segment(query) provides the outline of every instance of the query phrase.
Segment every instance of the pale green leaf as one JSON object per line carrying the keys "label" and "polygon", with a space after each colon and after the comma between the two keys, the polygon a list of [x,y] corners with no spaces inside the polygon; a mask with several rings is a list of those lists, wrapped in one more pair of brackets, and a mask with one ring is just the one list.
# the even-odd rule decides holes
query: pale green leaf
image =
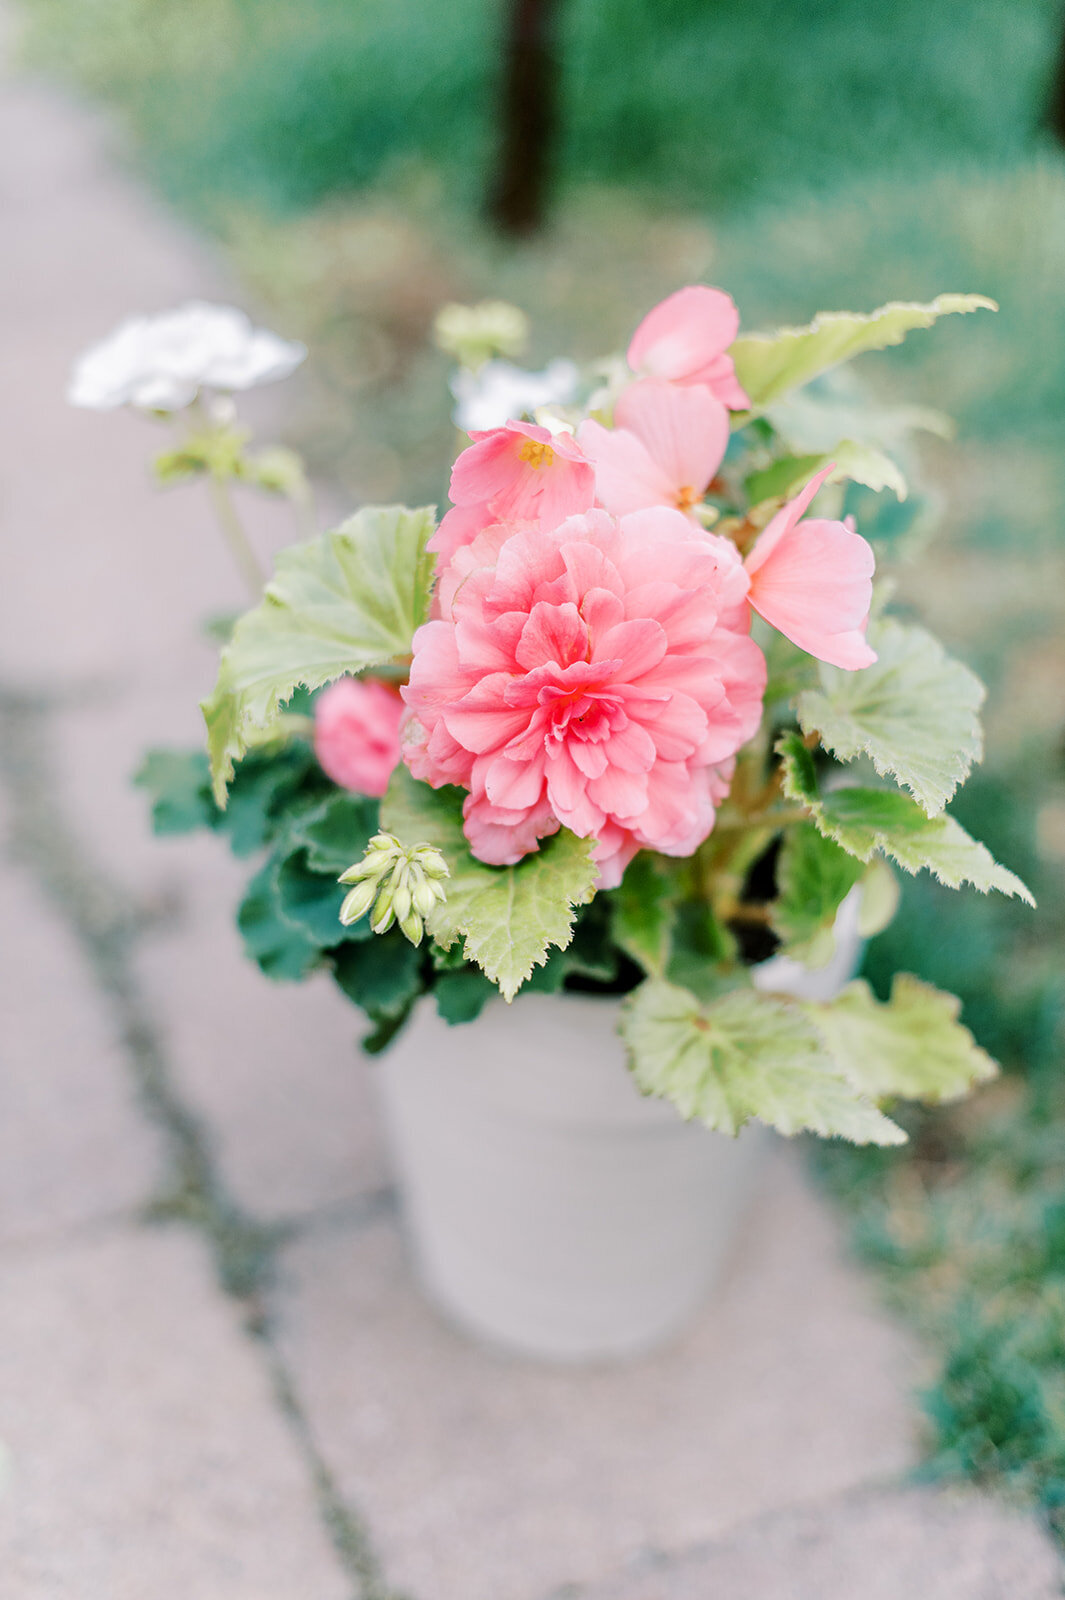
{"label": "pale green leaf", "polygon": [[863,979],[850,983],[832,1003],[804,1007],[825,1042],[839,1070],[862,1092],[876,1100],[897,1097],[935,1103],[959,1099],[975,1085],[996,1075],[997,1065],[975,1042],[970,1031],[959,1022],[960,1000],[902,972],[894,977],[890,1001],[879,1002]]}
{"label": "pale green leaf", "polygon": [[572,937],[575,908],[593,898],[598,870],[589,857],[594,844],[563,829],[514,866],[488,867],[472,856],[462,830],[462,793],[456,789],[435,790],[411,777],[404,767],[397,768],[381,806],[381,825],[407,845],[425,842],[434,845],[443,853],[450,871],[446,900],[429,917],[426,927],[435,942],[446,948],[462,937],[466,959],[476,962],[509,1001],[537,966],[543,965],[550,947],[566,948]]}
{"label": "pale green leaf", "polygon": [[215,689],[203,704],[215,794],[221,806],[237,758],[276,721],[280,707],[300,684],[312,690],[343,674],[377,666],[409,652],[413,633],[427,616],[434,558],[424,550],[434,526],[431,508],[365,507],[338,529],[282,551],[261,603],[239,620],[222,655]]}
{"label": "pale green leaf", "polygon": [[769,335],[745,335],[736,340],[730,350],[739,380],[757,411],[828,370],[860,354],[900,343],[909,331],[930,327],[940,315],[997,309],[995,302],[979,295],[944,294],[927,304],[892,302],[868,314],[841,312],[822,312],[807,327],[785,328]]}
{"label": "pale green leaf", "polygon": [[807,1130],[826,1136],[840,1136],[858,1143],[893,1144],[905,1142],[905,1134],[857,1092],[835,1066],[815,1028],[794,1003],[749,989],[735,990],[703,1006],[688,990],[658,979],[650,979],[624,1002],[621,1030],[635,1079],[643,1093],[669,1099],[686,1119],[698,1119],[711,1128],[733,1135],[754,1117],[789,1135]]}
{"label": "pale green leaf", "polygon": [[1035,901],[1025,884],[1012,872],[998,864],[984,845],[973,839],[949,813],[930,819],[910,797],[896,790],[846,787],[819,792],[813,759],[796,734],[786,735],[777,746],[783,762],[784,791],[787,798],[805,803],[818,830],[862,861],[869,861],[879,850],[912,874],[926,868],[948,887],[958,888],[966,882],[984,893],[994,889],[1034,905]]}
{"label": "pale green leaf", "polygon": [[831,464],[834,468],[825,482],[829,484],[850,480],[878,492],[890,487],[900,501],[906,498],[908,491],[906,481],[899,467],[885,452],[874,446],[844,438],[821,454],[784,457],[746,480],[746,489],[752,504],[773,497],[790,499],[825,467]]}
{"label": "pale green leaf", "polygon": [[825,965],[831,958],[835,947],[831,932],[840,904],[864,873],[861,862],[809,823],[787,828],[777,864],[778,898],[771,907],[771,925],[785,945],[787,954],[806,960],[808,965]]}
{"label": "pale green leaf", "polygon": [[923,629],[887,618],[870,626],[868,638],[878,654],[877,663],[855,672],[823,665],[820,670],[821,688],[802,692],[797,699],[797,717],[805,733],[819,732],[822,744],[844,763],[866,754],[880,775],[891,774],[907,787],[930,816],[940,813],[983,750],[979,712],[985,693],[982,683],[967,667],[947,655],[940,643]]}

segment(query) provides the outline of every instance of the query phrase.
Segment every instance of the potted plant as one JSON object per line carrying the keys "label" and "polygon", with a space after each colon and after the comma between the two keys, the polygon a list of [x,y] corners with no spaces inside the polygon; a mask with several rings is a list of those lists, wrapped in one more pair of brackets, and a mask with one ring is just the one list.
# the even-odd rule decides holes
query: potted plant
{"label": "potted plant", "polygon": [[[256,865],[237,919],[248,950],[270,978],[297,980],[323,965],[367,1016],[416,1256],[430,1292],[460,1322],[503,1343],[546,1356],[590,1357],[647,1347],[676,1327],[705,1294],[756,1176],[764,1129],[891,1145],[905,1140],[891,1104],[956,1098],[995,1069],[958,1020],[958,1002],[903,974],[885,1002],[852,976],[860,942],[894,912],[894,868],[1032,898],[946,808],[981,750],[979,681],[921,626],[890,613],[872,550],[887,493],[907,496],[901,465],[877,441],[930,421],[926,410],[888,414],[835,385],[834,368],[949,314],[995,308],[977,295],[818,316],[808,327],[740,336],[735,305],[721,290],[693,285],[651,310],[620,359],[584,376],[566,360],[534,375],[498,359],[521,333],[510,307],[447,308],[438,336],[459,358],[459,420],[474,428],[453,466],[449,511],[374,506],[282,552],[261,599],[233,625],[205,711],[207,752],[151,752],[140,774],[160,833],[210,827]],[[232,480],[306,499],[299,465],[288,454],[253,452],[233,413],[231,391],[288,370],[303,354],[228,313],[193,307],[194,349],[148,320],[84,357],[71,396],[81,404],[132,404],[178,422],[180,441],[156,461],[161,479],[206,475],[244,568],[251,567],[227,494]]]}

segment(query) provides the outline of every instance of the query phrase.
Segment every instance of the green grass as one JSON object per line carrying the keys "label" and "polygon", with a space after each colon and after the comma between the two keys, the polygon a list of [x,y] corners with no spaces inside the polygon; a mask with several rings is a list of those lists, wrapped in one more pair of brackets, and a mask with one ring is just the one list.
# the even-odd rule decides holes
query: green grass
{"label": "green grass", "polygon": [[[1059,23],[1057,0],[900,0],[874,7],[861,0],[716,0],[562,0],[562,176],[565,182],[618,183],[668,202],[716,210],[830,189],[872,170],[904,179],[943,160],[962,159],[976,171],[1010,164],[1026,150],[1041,119]],[[25,0],[34,55],[60,65],[128,110],[152,168],[171,193],[207,212],[235,201],[284,210],[312,205],[327,196],[394,179],[405,166],[428,166],[438,174],[453,205],[478,205],[493,156],[502,0]]]}

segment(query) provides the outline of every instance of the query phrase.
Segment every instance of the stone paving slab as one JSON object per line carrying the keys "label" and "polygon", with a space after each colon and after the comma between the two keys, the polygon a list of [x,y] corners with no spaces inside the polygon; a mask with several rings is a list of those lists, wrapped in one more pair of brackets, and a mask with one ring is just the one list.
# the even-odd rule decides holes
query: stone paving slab
{"label": "stone paving slab", "polygon": [[383,1222],[358,1231],[318,1229],[289,1251],[279,1307],[279,1337],[322,1449],[344,1491],[366,1510],[391,1582],[425,1600],[539,1600],[555,1586],[598,1578],[644,1551],[683,1549],[773,1509],[817,1499],[901,1472],[913,1461],[908,1390],[913,1377],[912,1355],[900,1334],[870,1309],[864,1287],[841,1262],[831,1221],[782,1151],[720,1295],[681,1342],[655,1356],[612,1367],[557,1369],[497,1355],[454,1332],[425,1304],[412,1281],[395,1227]]}
{"label": "stone paving slab", "polygon": [[0,1430],[8,1463],[0,1502],[0,1588],[5,1600],[350,1600],[350,1592],[316,1515],[304,1464],[277,1407],[261,1359],[236,1325],[234,1310],[219,1296],[202,1246],[186,1232],[118,1228],[49,1249],[0,1252]]}
{"label": "stone paving slab", "polygon": [[137,1106],[111,1023],[67,929],[24,872],[0,860],[0,1152],[0,1241],[37,1235],[141,1206],[150,1196],[162,1173],[160,1144]]}
{"label": "stone paving slab", "polygon": [[[334,1205],[381,1189],[389,1182],[380,1144],[372,1077],[375,1065],[357,1047],[364,1019],[325,975],[300,985],[270,982],[244,955],[233,919],[237,893],[214,896],[199,894],[172,930],[159,929],[143,941],[138,963],[171,1066],[172,1079],[209,1128],[230,1192],[259,1218],[280,1218]],[[221,856],[221,842],[207,840]]]}
{"label": "stone paving slab", "polygon": [[1048,1537],[1027,1517],[983,1496],[897,1489],[858,1495],[761,1519],[730,1540],[674,1561],[651,1562],[600,1587],[565,1591],[566,1600],[1055,1600],[1063,1591],[1059,1559]]}

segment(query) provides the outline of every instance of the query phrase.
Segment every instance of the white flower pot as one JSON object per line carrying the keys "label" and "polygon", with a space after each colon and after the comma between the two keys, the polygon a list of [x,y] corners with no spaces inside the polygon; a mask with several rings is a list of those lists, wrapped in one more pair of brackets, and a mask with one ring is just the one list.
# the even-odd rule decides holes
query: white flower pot
{"label": "white flower pot", "polygon": [[380,1063],[382,1090],[410,1240],[425,1287],[443,1310],[466,1328],[508,1348],[544,1358],[578,1360],[629,1354],[653,1345],[677,1328],[703,1299],[726,1255],[765,1148],[766,1130],[750,1128],[734,1141],[683,1121],[669,1103],[641,1097],[630,1076],[616,1030],[620,1001],[585,996],[532,994],[490,1004],[475,1023],[451,1028],[440,1020],[430,999],[422,1002],[404,1033]]}
{"label": "white flower pot", "polygon": [[[438,1018],[431,998],[423,1000],[395,1044],[377,1066],[410,1245],[427,1293],[456,1323],[498,1345],[539,1358],[574,1361],[630,1355],[654,1346],[679,1329],[705,1298],[725,1262],[773,1135],[761,1126],[748,1126],[735,1141],[683,1120],[669,1103],[641,1096],[630,1077],[616,1029],[621,1001],[588,996],[520,994],[511,1006],[492,1001],[474,1024],[451,1027]],[[817,975],[766,964],[766,987],[793,992],[819,987]],[[831,972],[832,993],[851,975],[859,946],[854,934],[844,970]]]}

